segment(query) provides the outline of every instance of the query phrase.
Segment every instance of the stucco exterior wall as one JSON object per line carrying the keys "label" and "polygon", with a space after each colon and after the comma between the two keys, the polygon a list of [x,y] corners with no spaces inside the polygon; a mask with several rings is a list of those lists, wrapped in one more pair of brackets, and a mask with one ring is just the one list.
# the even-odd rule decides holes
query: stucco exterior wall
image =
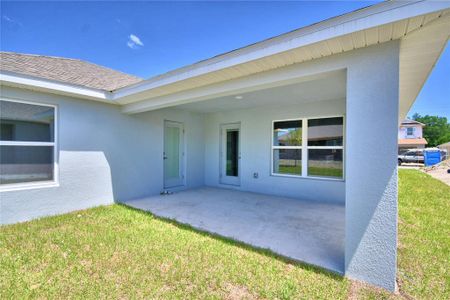
{"label": "stucco exterior wall", "polygon": [[[213,113],[205,115],[205,184],[209,186],[230,188],[261,193],[287,196],[304,200],[345,203],[345,182],[341,180],[333,180],[306,178],[294,178],[271,175],[271,149],[273,138],[272,121],[279,120],[312,117],[320,117],[345,115],[345,98],[331,101],[322,101],[311,103],[304,103],[296,105],[263,107],[241,110]],[[221,184],[219,178],[220,124],[240,122],[241,164],[241,182],[239,187]],[[258,178],[253,177],[253,173],[258,173]]]}
{"label": "stucco exterior wall", "polygon": [[59,167],[59,186],[1,192],[1,224],[31,220],[38,217],[63,213],[140,197],[159,193],[163,188],[163,128],[164,120],[174,120],[185,123],[187,165],[186,188],[202,186],[204,182],[203,172],[197,170],[203,170],[203,115],[171,109],[132,115],[123,114],[118,106],[13,88],[2,87],[2,98],[58,105],[58,129]]}
{"label": "stucco exterior wall", "polygon": [[347,69],[346,136],[347,155],[346,166],[346,231],[345,264],[347,276],[383,287],[391,291],[395,289],[397,247],[397,196],[398,192],[397,155],[397,145],[399,105],[399,42],[392,42],[375,47],[370,47],[361,51],[354,51]]}

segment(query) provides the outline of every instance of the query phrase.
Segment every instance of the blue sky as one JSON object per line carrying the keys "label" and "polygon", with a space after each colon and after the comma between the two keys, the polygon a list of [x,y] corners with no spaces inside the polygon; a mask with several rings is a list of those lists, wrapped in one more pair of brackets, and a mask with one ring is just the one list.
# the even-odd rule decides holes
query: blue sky
{"label": "blue sky", "polygon": [[[1,1],[1,51],[9,51],[77,58],[92,62],[144,78],[150,77],[189,64],[301,27],[378,2],[341,2],[285,2],[281,1],[247,2],[121,2],[114,1],[106,2],[35,2]],[[420,94],[409,115],[415,113],[446,116],[450,120],[450,50],[448,46]]]}

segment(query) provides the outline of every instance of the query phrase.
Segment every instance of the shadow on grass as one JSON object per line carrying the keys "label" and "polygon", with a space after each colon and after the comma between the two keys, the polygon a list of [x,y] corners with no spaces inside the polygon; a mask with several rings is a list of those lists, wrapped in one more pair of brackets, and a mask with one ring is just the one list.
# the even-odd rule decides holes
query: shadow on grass
{"label": "shadow on grass", "polygon": [[257,247],[243,242],[214,233],[199,229],[188,224],[179,222],[175,220],[158,216],[150,212],[131,207],[123,203],[117,202],[116,205],[117,205],[140,214],[153,217],[153,218],[172,225],[182,230],[186,230],[203,236],[211,238],[226,244],[263,255],[267,257],[275,259],[282,262],[282,263],[295,265],[305,270],[314,272],[320,275],[324,275],[337,281],[344,281],[345,279],[341,274],[322,268],[322,267],[295,260],[285,256],[275,253],[269,249]]}

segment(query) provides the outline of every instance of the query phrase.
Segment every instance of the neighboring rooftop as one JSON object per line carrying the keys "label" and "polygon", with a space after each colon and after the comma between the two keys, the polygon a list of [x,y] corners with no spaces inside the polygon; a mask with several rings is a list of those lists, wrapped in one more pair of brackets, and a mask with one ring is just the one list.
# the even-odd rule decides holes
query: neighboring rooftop
{"label": "neighboring rooftop", "polygon": [[404,119],[401,124],[402,126],[413,125],[419,125],[424,126],[426,125],[422,123],[417,121],[408,119]]}
{"label": "neighboring rooftop", "polygon": [[143,79],[130,75],[88,62],[76,59],[39,55],[25,54],[10,52],[0,52],[0,70],[14,73],[57,81],[107,91],[112,91],[141,81]]}
{"label": "neighboring rooftop", "polygon": [[398,140],[398,144],[399,146],[412,145],[426,145],[429,143],[423,138],[408,138],[406,139],[400,139]]}

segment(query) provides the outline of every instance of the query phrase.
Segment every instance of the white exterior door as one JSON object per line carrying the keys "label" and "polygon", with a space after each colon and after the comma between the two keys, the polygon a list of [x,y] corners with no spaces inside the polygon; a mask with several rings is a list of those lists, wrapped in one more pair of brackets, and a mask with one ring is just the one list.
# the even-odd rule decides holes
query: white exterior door
{"label": "white exterior door", "polygon": [[163,155],[164,163],[164,188],[170,188],[184,185],[184,127],[182,123],[170,121],[164,121],[164,151]]}
{"label": "white exterior door", "polygon": [[234,123],[232,124],[225,124],[221,125],[220,136],[221,143],[220,148],[220,183],[224,184],[240,186],[240,179],[241,167],[240,163],[241,159],[240,152],[240,123]]}

